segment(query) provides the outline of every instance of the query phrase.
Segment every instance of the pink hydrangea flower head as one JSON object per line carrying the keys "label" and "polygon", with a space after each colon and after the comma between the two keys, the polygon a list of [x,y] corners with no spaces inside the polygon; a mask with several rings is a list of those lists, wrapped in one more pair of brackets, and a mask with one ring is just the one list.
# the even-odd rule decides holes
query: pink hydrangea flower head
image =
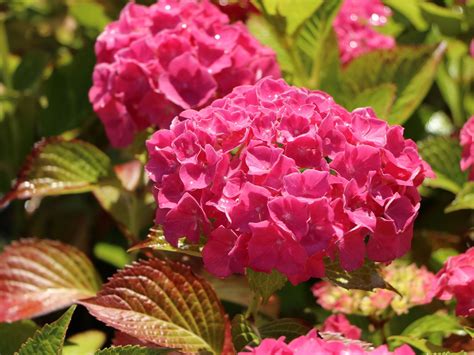
{"label": "pink hydrangea flower head", "polygon": [[338,40],[341,60],[344,64],[361,55],[368,52],[379,49],[389,49],[394,47],[396,43],[393,37],[379,33],[373,28],[379,26],[384,26],[391,15],[391,10],[387,7],[379,0],[345,0],[334,22],[334,27]]}
{"label": "pink hydrangea flower head", "polygon": [[264,76],[281,76],[274,52],[254,39],[242,23],[229,24],[229,18],[207,0],[161,0],[148,7],[129,2],[122,11],[118,20],[109,24],[98,38],[95,47],[97,62],[93,75],[93,86],[90,90],[89,97],[95,111],[102,121],[112,145],[122,147],[131,143],[136,133],[148,127],[168,128],[172,118],[185,109],[202,107],[212,99],[226,95],[237,85],[252,84]]}
{"label": "pink hydrangea flower head", "polygon": [[461,145],[463,149],[462,154],[461,165],[461,169],[464,171],[470,169],[469,178],[470,180],[474,180],[474,170],[472,167],[474,164],[474,116],[467,121],[461,130],[460,135],[460,139]]}
{"label": "pink hydrangea flower head", "polygon": [[256,348],[249,347],[244,351],[239,353],[239,355],[251,354],[256,355],[303,355],[326,354],[331,355],[348,354],[363,355],[367,354],[380,355],[415,355],[413,351],[408,345],[404,345],[396,349],[392,352],[389,351],[387,346],[383,345],[376,348],[370,347],[369,348],[362,346],[360,342],[351,340],[344,341],[338,340],[325,340],[319,337],[316,330],[312,330],[306,335],[301,336],[286,344],[283,336],[278,339],[272,339],[268,338],[263,340]]}
{"label": "pink hydrangea flower head", "polygon": [[265,78],[254,85],[241,86],[202,110],[186,110],[174,119],[169,130],[159,130],[147,142],[149,157],[147,170],[153,183],[157,205],[156,223],[163,225],[165,238],[174,245],[184,236],[191,242],[206,241],[203,252],[204,262],[209,271],[220,277],[242,272],[248,267],[260,272],[270,272],[275,269],[284,274],[295,284],[310,278],[324,276],[323,258],[338,254],[344,269],[353,270],[361,266],[365,257],[378,262],[388,262],[404,254],[410,247],[414,219],[418,211],[420,199],[417,188],[431,171],[419,156],[414,141],[403,139],[403,128],[390,125],[376,117],[372,109],[360,109],[350,112],[335,103],[330,96],[322,92],[291,87],[282,80]]}
{"label": "pink hydrangea flower head", "polygon": [[357,340],[361,338],[361,329],[356,326],[352,325],[346,317],[342,314],[334,314],[327,318],[322,326],[321,330],[325,332],[331,332],[338,333],[344,336],[345,338]]}
{"label": "pink hydrangea flower head", "polygon": [[436,278],[435,297],[439,298],[442,300],[449,300],[454,297],[457,301],[456,310],[456,314],[462,316],[474,316],[474,247],[470,247],[465,253],[448,258],[442,269],[437,273]]}
{"label": "pink hydrangea flower head", "polygon": [[324,281],[315,284],[312,289],[314,295],[318,303],[325,309],[346,314],[357,314],[367,316],[374,316],[379,317],[384,315],[389,310],[393,310],[397,315],[407,313],[410,308],[419,305],[427,304],[431,302],[433,297],[433,285],[435,282],[435,275],[428,271],[424,266],[418,268],[415,264],[405,265],[401,263],[395,262],[385,268],[382,272],[384,279],[388,282],[404,296],[402,297],[391,291],[384,289],[378,289],[373,292],[358,290],[347,290]]}

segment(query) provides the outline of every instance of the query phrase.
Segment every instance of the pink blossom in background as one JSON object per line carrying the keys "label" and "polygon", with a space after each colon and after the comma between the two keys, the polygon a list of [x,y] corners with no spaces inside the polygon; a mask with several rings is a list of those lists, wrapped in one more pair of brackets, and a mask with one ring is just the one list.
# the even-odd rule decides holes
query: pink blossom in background
{"label": "pink blossom in background", "polygon": [[442,269],[437,273],[436,278],[435,297],[439,298],[442,300],[449,300],[454,297],[457,301],[456,310],[456,314],[462,316],[474,316],[474,247],[470,247],[465,253],[448,258]]}
{"label": "pink blossom in background", "polygon": [[461,130],[460,135],[460,142],[463,149],[462,154],[461,165],[461,169],[464,171],[470,169],[469,178],[470,180],[474,180],[474,170],[472,167],[474,164],[474,116],[467,121]]}
{"label": "pink blossom in background", "polygon": [[419,156],[415,142],[403,138],[403,127],[389,125],[376,117],[371,109],[366,108],[348,112],[325,93],[292,87],[283,81],[266,78],[254,85],[238,87],[230,94],[200,111],[188,110],[181,113],[172,123],[170,129],[157,131],[147,142],[149,157],[147,170],[154,185],[154,193],[158,206],[155,222],[163,226],[165,238],[175,246],[183,236],[190,243],[198,243],[205,237],[203,256],[205,266],[214,275],[225,277],[233,273],[242,273],[248,267],[265,273],[275,269],[288,276],[291,282],[296,284],[310,278],[324,276],[323,257],[339,254],[342,266],[347,270],[354,270],[362,265],[366,257],[373,261],[388,262],[405,254],[410,248],[414,220],[419,208],[420,197],[417,188],[426,176],[431,176],[431,170]]}
{"label": "pink blossom in background", "polygon": [[427,270],[424,266],[418,268],[415,264],[405,265],[396,261],[382,270],[383,277],[388,282],[404,296],[402,298],[394,292],[384,289],[378,289],[373,292],[358,290],[347,290],[325,281],[318,282],[313,286],[312,290],[318,304],[327,310],[349,314],[357,314],[367,316],[374,316],[378,317],[384,314],[388,311],[392,311],[399,315],[407,313],[410,308],[419,305],[427,304],[431,302],[433,297],[433,286],[436,281],[435,275]]}
{"label": "pink blossom in background", "polygon": [[122,11],[118,20],[109,24],[97,40],[95,47],[97,62],[93,75],[93,86],[88,95],[95,111],[102,121],[112,145],[122,147],[131,143],[136,133],[148,127],[168,128],[173,117],[184,109],[203,107],[211,100],[225,95],[238,85],[255,83],[258,79],[270,75],[278,78],[280,74],[274,53],[270,48],[264,47],[251,35],[242,23],[229,24],[229,18],[207,0],[162,0],[149,7],[143,6],[130,2]]}
{"label": "pink blossom in background", "polygon": [[357,340],[361,338],[361,329],[356,326],[352,325],[346,317],[342,314],[335,314],[328,317],[325,321],[321,329],[322,331],[327,332],[331,332],[338,333],[344,336],[345,338]]}
{"label": "pink blossom in background", "polygon": [[334,22],[334,27],[338,40],[341,60],[344,64],[361,55],[368,52],[379,49],[389,49],[395,47],[396,43],[394,38],[390,36],[382,34],[376,31],[375,27],[384,26],[391,15],[391,10],[387,7],[379,0],[345,0]]}
{"label": "pink blossom in background", "polygon": [[404,345],[396,349],[392,352],[389,351],[387,346],[383,345],[376,348],[365,348],[357,342],[351,341],[329,340],[324,340],[318,336],[316,330],[311,330],[307,335],[301,336],[286,344],[284,336],[277,339],[263,339],[261,343],[254,348],[249,347],[244,351],[238,354],[269,355],[308,355],[321,354],[328,355],[351,354],[362,355],[366,354],[381,355],[387,355],[391,354],[398,355],[415,355],[413,351],[408,345]]}

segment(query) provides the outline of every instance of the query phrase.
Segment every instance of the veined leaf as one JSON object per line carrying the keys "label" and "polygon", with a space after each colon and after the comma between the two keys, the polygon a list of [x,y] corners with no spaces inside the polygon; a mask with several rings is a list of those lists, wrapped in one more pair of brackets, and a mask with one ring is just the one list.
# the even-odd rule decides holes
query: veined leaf
{"label": "veined leaf", "polygon": [[474,182],[471,181],[466,183],[458,193],[455,199],[445,210],[445,212],[453,212],[458,210],[469,209],[474,209]]}
{"label": "veined leaf", "polygon": [[148,248],[155,250],[180,253],[190,255],[190,256],[201,257],[201,247],[197,245],[192,245],[187,243],[183,240],[178,240],[178,247],[173,246],[167,242],[164,236],[162,228],[158,226],[154,226],[156,227],[151,228],[146,240],[143,242],[136,245],[129,249],[130,251]]}
{"label": "veined leaf", "polygon": [[57,241],[33,239],[24,239],[14,242],[5,248],[0,257],[0,314],[0,321],[7,322],[30,318],[45,314],[68,306],[77,300],[93,296],[100,287],[101,282],[89,259],[79,250],[74,247],[66,245]]}
{"label": "veined leaf", "polygon": [[463,329],[456,318],[448,315],[433,314],[422,317],[416,320],[403,330],[401,336],[410,336],[416,338],[425,338],[429,335],[433,333],[440,332],[446,335],[452,334],[454,332],[459,331],[463,331]]}
{"label": "veined leaf", "polygon": [[163,261],[155,258],[135,263],[118,272],[104,286],[97,296],[80,302],[88,309],[91,314],[108,325],[137,338],[165,347],[172,348],[187,352],[207,351],[213,353],[220,353],[223,349],[225,334],[225,316],[221,305],[213,289],[205,280],[193,274],[189,267],[179,263],[168,261]]}
{"label": "veined leaf", "polygon": [[5,355],[11,355],[15,353],[26,340],[32,336],[38,330],[38,326],[34,322],[30,320],[24,320],[20,321],[11,323],[0,323],[0,339],[8,339],[8,341],[0,341],[0,354]]}
{"label": "veined leaf", "polygon": [[379,272],[378,267],[375,263],[367,260],[365,261],[363,266],[350,273],[342,268],[337,260],[331,260],[327,257],[324,262],[325,265],[326,277],[329,281],[341,287],[348,289],[356,289],[370,291],[376,288],[388,289],[399,294],[399,292],[383,279]]}
{"label": "veined leaf", "polygon": [[300,336],[307,334],[312,328],[302,320],[293,318],[280,318],[282,319],[275,320],[262,325],[259,329],[260,334],[262,338],[278,338],[285,335],[286,342],[289,342]]}
{"label": "veined leaf", "polygon": [[109,158],[96,147],[86,142],[78,140],[67,141],[57,137],[42,140],[35,145],[22,169],[12,190],[0,200],[0,206],[8,203],[14,199],[24,199],[39,196],[67,194],[91,191],[98,182],[108,176],[111,169]]}
{"label": "veined leaf", "polygon": [[273,269],[271,273],[257,272],[251,269],[247,269],[247,277],[250,288],[258,295],[262,298],[264,303],[267,302],[270,297],[271,296],[285,285],[287,281],[286,277],[278,271],[274,270]]}
{"label": "veined leaf", "polygon": [[256,330],[252,326],[246,319],[244,315],[238,313],[233,319],[231,324],[232,328],[232,340],[234,347],[237,352],[244,350],[248,346],[255,346],[259,344],[261,340]]}
{"label": "veined leaf", "polygon": [[460,166],[460,162],[462,149],[458,140],[454,138],[437,136],[439,137],[430,137],[417,143],[418,144],[419,151],[424,160],[431,166],[436,175],[437,178],[425,180],[424,184],[431,187],[445,189],[454,193],[458,193],[463,185],[467,180],[467,173],[461,171]]}
{"label": "veined leaf", "polygon": [[19,355],[57,354],[58,355],[62,353],[63,345],[67,329],[69,325],[76,306],[73,305],[56,321],[50,324],[45,325],[42,329],[38,330],[31,338],[24,343],[17,353]]}
{"label": "veined leaf", "polygon": [[156,355],[167,354],[171,351],[169,349],[165,349],[147,348],[139,346],[133,345],[129,345],[127,346],[115,346],[101,350],[97,351],[94,355]]}

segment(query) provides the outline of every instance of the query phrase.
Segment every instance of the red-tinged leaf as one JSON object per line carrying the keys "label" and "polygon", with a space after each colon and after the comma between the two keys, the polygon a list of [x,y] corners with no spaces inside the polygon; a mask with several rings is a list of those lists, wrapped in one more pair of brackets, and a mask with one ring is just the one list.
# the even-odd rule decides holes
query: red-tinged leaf
{"label": "red-tinged leaf", "polygon": [[27,159],[11,191],[0,200],[0,206],[5,205],[15,199],[24,199],[39,196],[67,194],[91,191],[97,185],[99,181],[109,176],[111,170],[110,159],[101,151],[91,144],[80,140],[72,140],[68,141],[58,137],[44,139],[36,144]]}
{"label": "red-tinged leaf", "polygon": [[135,345],[150,348],[158,347],[156,344],[149,342],[141,340],[126,333],[120,331],[116,331],[114,337],[112,341],[112,345],[115,346],[120,346]]}
{"label": "red-tinged leaf", "polygon": [[35,317],[66,307],[78,300],[93,296],[100,287],[100,279],[90,261],[80,250],[57,241],[33,239],[24,239],[8,245],[0,256],[0,322],[8,322]]}
{"label": "red-tinged leaf", "polygon": [[178,349],[185,352],[192,352],[205,351],[213,353],[222,353],[224,344],[226,319],[221,305],[212,287],[203,279],[193,274],[189,267],[179,263],[168,261],[163,261],[155,258],[134,263],[115,274],[104,286],[97,296],[80,302],[84,306],[88,308],[90,313],[106,324],[141,340],[151,342],[160,346]]}
{"label": "red-tinged leaf", "polygon": [[139,160],[133,160],[126,163],[114,166],[114,171],[120,181],[125,189],[129,191],[134,191],[137,187],[140,181],[140,177],[141,177],[144,169]]}

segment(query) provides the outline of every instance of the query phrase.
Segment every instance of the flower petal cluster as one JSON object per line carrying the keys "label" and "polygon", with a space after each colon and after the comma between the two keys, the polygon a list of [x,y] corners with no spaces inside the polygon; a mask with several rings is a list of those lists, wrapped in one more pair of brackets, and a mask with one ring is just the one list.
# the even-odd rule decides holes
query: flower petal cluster
{"label": "flower petal cluster", "polygon": [[335,314],[328,317],[325,321],[321,329],[322,331],[327,332],[339,333],[348,339],[352,339],[356,340],[360,339],[362,330],[356,326],[351,324],[344,314]]}
{"label": "flower petal cluster", "polygon": [[403,127],[389,125],[376,117],[371,108],[357,109],[351,113],[340,106],[326,93],[288,86],[284,81],[265,78],[253,86],[242,86],[200,111],[187,110],[174,120],[170,129],[157,131],[147,142],[149,157],[147,170],[152,181],[157,204],[156,222],[163,226],[165,238],[175,246],[183,236],[191,243],[201,242],[201,236],[207,237],[202,257],[209,272],[221,277],[243,272],[246,267],[265,273],[274,269],[286,275],[295,284],[311,277],[324,276],[323,256],[338,256],[345,270],[354,270],[362,265],[366,257],[374,261],[387,262],[399,257],[409,250],[413,232],[413,223],[419,208],[420,197],[417,188],[432,170],[420,159],[415,142],[403,138]]}
{"label": "flower petal cluster", "polygon": [[379,49],[389,49],[394,47],[396,43],[393,37],[379,33],[373,28],[379,26],[384,26],[391,15],[391,10],[387,7],[379,0],[345,0],[335,20],[334,25],[335,30],[338,40],[341,59],[342,63],[348,63],[353,59],[365,53]]}
{"label": "flower petal cluster", "polygon": [[358,290],[347,290],[325,281],[317,283],[313,286],[312,290],[317,302],[325,309],[346,314],[357,314],[367,316],[381,316],[387,311],[392,310],[399,315],[408,312],[409,308],[419,305],[427,304],[431,302],[433,297],[433,285],[436,279],[434,274],[430,272],[423,266],[419,268],[414,264],[406,265],[395,262],[388,266],[382,271],[384,279],[388,282],[404,296],[402,297],[391,291],[386,289],[378,289],[373,292]]}
{"label": "flower petal cluster", "polygon": [[356,342],[332,340],[324,340],[319,337],[316,330],[311,330],[307,335],[301,336],[286,344],[284,336],[277,339],[266,338],[255,348],[249,347],[244,351],[238,354],[269,355],[303,355],[326,354],[330,355],[349,354],[353,354],[362,355],[366,354],[381,355],[387,355],[391,354],[398,355],[415,355],[413,351],[408,345],[404,345],[396,349],[392,352],[389,351],[387,346],[383,345],[373,349],[364,349],[361,345]]}
{"label": "flower petal cluster", "polygon": [[436,278],[435,297],[445,300],[449,300],[454,297],[457,301],[456,310],[456,314],[462,316],[474,316],[474,247],[470,247],[465,253],[448,258],[442,269],[437,273]]}
{"label": "flower petal cluster", "polygon": [[465,124],[461,130],[460,135],[460,139],[461,145],[463,149],[462,154],[461,164],[461,168],[464,172],[470,168],[469,179],[474,181],[474,170],[472,167],[474,164],[474,116],[472,116]]}
{"label": "flower petal cluster", "polygon": [[242,23],[229,24],[229,18],[207,0],[162,0],[148,7],[130,2],[122,11],[118,20],[109,24],[98,38],[95,47],[97,62],[93,75],[93,86],[88,94],[95,111],[103,122],[109,139],[114,146],[122,147],[131,143],[136,133],[150,126],[168,128],[173,117],[184,109],[202,107],[212,99],[229,93],[235,86],[254,83],[259,79],[267,75],[280,76],[274,53],[270,48],[264,47],[251,35]]}

